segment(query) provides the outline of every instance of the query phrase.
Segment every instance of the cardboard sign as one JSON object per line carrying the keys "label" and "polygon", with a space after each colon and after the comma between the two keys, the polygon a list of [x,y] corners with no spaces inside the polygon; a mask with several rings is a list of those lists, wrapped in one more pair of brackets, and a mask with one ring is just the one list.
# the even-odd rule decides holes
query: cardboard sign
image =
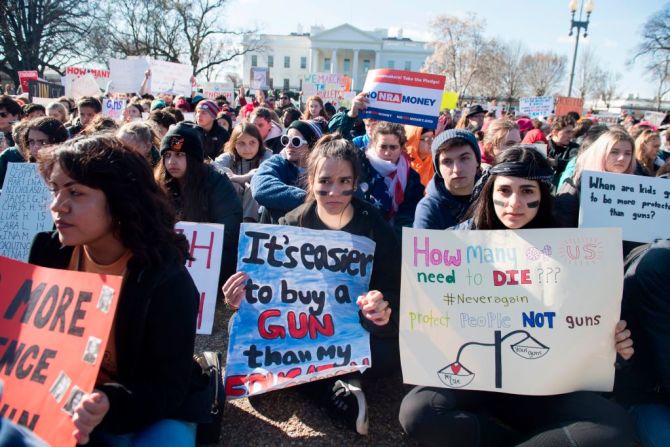
{"label": "cardboard sign", "polygon": [[225,393],[228,398],[240,398],[338,375],[366,369],[370,364],[369,334],[360,324],[356,297],[367,292],[373,264],[375,243],[367,238],[340,231],[319,231],[295,227],[253,224],[241,224],[237,269],[247,273],[246,296],[234,318],[228,349],[225,383]]}
{"label": "cardboard sign", "polygon": [[554,98],[551,96],[538,96],[534,97],[522,97],[519,101],[519,114],[534,118],[546,117],[552,114],[554,110]]}
{"label": "cardboard sign", "polygon": [[326,73],[310,73],[303,76],[303,81],[302,85],[303,91],[303,96],[305,100],[310,96],[317,95],[325,102],[329,102],[339,105],[340,101],[344,100],[345,93],[351,91],[351,78],[345,75]]}
{"label": "cardboard sign", "polygon": [[191,78],[193,74],[193,67],[189,65],[159,60],[151,59],[149,65],[151,70],[150,87],[152,94],[156,95],[163,93],[174,95],[183,95],[187,97],[191,97],[192,89]]}
{"label": "cardboard sign", "polygon": [[615,345],[614,330],[619,318],[623,279],[621,231],[613,228],[486,231],[443,231],[403,228],[403,248],[400,320],[400,348],[403,378],[406,383],[445,388],[491,391],[525,395],[552,395],[582,390],[611,391],[614,380]]}
{"label": "cardboard sign", "polygon": [[568,112],[577,112],[580,116],[583,114],[583,110],[584,98],[579,98],[557,96],[555,106],[555,116],[562,116],[567,115]]}
{"label": "cardboard sign", "polygon": [[115,120],[119,120],[123,119],[123,111],[126,106],[126,101],[124,100],[105,99],[102,104],[102,115],[111,118]]}
{"label": "cardboard sign", "polygon": [[44,81],[40,80],[28,80],[28,90],[31,101],[33,97],[50,98],[57,98],[65,95],[65,89],[63,85]]}
{"label": "cardboard sign", "polygon": [[38,72],[34,70],[30,71],[17,71],[22,92],[24,93],[29,92],[29,87],[28,80],[38,80]]}
{"label": "cardboard sign", "polygon": [[662,122],[665,118],[666,114],[662,112],[648,111],[644,112],[644,116],[643,120],[648,122],[654,126],[659,127],[660,127]]}
{"label": "cardboard sign", "polygon": [[642,242],[649,242],[670,237],[670,181],[659,178],[601,172],[584,171],[581,178],[579,228],[588,228],[606,226],[604,225],[623,228],[623,239],[627,241]]}
{"label": "cardboard sign", "polygon": [[132,93],[139,92],[144,79],[144,73],[149,67],[149,61],[144,57],[120,59],[109,59],[111,85],[110,86],[110,91],[124,93]]}
{"label": "cardboard sign", "polygon": [[457,92],[445,91],[447,92],[443,92],[442,101],[440,107],[440,111],[447,109],[452,110],[457,107],[459,97],[459,93]]}
{"label": "cardboard sign", "polygon": [[0,199],[0,255],[23,261],[27,261],[32,241],[35,235],[39,232],[52,230],[53,226],[53,220],[49,208],[52,196],[39,174],[36,163],[9,163]]}
{"label": "cardboard sign", "polygon": [[197,324],[197,334],[211,334],[214,320],[218,286],[224,241],[224,225],[208,223],[197,223],[181,221],[175,227],[176,231],[185,235],[189,242],[189,255],[196,260],[186,262],[186,267],[200,294],[200,303]]}
{"label": "cardboard sign", "polygon": [[72,79],[69,88],[69,96],[76,99],[87,96],[93,97],[97,97],[101,95],[101,90],[92,74],[88,73],[87,75]]}
{"label": "cardboard sign", "polygon": [[217,97],[223,95],[229,103],[233,104],[234,100],[234,85],[230,83],[214,82],[206,82],[198,84],[201,89],[202,87],[202,95],[207,98],[213,100]]}
{"label": "cardboard sign", "polygon": [[369,70],[364,87],[364,91],[369,93],[369,107],[360,114],[360,118],[368,118],[436,129],[441,104],[442,102],[445,77],[440,75],[388,69],[378,69],[376,70]]}
{"label": "cardboard sign", "polygon": [[1,405],[3,417],[28,428],[52,446],[74,446],[76,442],[73,436],[74,426],[72,419],[73,409],[85,394],[92,392],[105,351],[122,281],[122,277],[43,268],[0,257],[0,342],[0,382],[5,382]]}
{"label": "cardboard sign", "polygon": [[267,90],[269,87],[269,69],[266,67],[252,67],[250,71],[250,81],[251,89],[256,90]]}

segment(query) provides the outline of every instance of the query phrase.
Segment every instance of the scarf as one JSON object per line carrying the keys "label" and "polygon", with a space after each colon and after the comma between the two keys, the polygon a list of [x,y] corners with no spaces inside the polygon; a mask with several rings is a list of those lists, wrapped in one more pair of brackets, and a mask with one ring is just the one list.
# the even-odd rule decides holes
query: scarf
{"label": "scarf", "polygon": [[[390,203],[388,207],[384,206],[386,212],[391,216],[397,212],[399,206],[404,200],[404,191],[407,185],[407,181],[409,174],[409,163],[408,156],[404,153],[402,153],[396,164],[382,159],[378,157],[374,150],[371,149],[366,151],[366,156],[372,167],[382,177],[385,192],[390,198]],[[377,190],[380,185],[373,185],[373,193]]]}

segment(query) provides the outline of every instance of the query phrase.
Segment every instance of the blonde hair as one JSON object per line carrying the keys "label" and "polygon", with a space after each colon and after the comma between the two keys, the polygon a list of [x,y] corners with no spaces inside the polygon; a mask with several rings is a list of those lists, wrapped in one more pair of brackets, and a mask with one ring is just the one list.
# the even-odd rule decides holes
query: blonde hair
{"label": "blonde hair", "polygon": [[498,146],[505,136],[513,129],[519,129],[518,125],[513,121],[506,119],[497,119],[490,122],[485,133],[483,141],[484,152],[490,157],[494,157],[494,148]]}
{"label": "blonde hair", "polygon": [[660,138],[660,135],[656,132],[650,129],[645,129],[635,138],[634,151],[636,161],[644,167],[652,176],[655,171],[654,162],[657,154],[648,155],[646,147],[653,138]]}
{"label": "blonde hair", "polygon": [[[609,130],[604,133],[590,146],[581,154],[577,158],[574,177],[575,183],[579,183],[583,171],[587,170],[601,172],[606,172],[606,160],[613,146],[621,141],[627,142],[633,151],[635,143],[631,136],[623,129],[614,128]],[[630,164],[624,173],[631,174],[635,171],[636,165],[635,159],[632,155]]]}
{"label": "blonde hair", "polygon": [[46,110],[46,114],[48,115],[50,111],[54,110],[59,112],[58,113],[61,115],[61,119],[58,120],[65,124],[69,119],[69,115],[68,111],[62,103],[58,102],[52,102],[47,105]]}

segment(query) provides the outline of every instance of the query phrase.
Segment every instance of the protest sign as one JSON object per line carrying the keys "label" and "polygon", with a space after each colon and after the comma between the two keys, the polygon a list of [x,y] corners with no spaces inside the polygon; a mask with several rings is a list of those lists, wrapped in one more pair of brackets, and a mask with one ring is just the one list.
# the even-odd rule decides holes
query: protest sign
{"label": "protest sign", "polygon": [[340,231],[321,231],[295,227],[253,224],[241,224],[237,270],[247,272],[246,296],[234,318],[228,349],[225,383],[226,396],[230,398],[245,397],[337,375],[364,370],[370,365],[369,333],[360,325],[357,297],[367,292],[373,264],[375,243],[367,238]]}
{"label": "protest sign", "polygon": [[76,442],[73,433],[75,428],[72,419],[73,410],[85,394],[92,392],[101,363],[106,355],[106,346],[113,320],[122,278],[118,276],[102,275],[44,268],[0,257],[0,313],[2,320],[0,327],[0,382],[4,382],[1,410],[3,417],[30,429],[52,446],[74,446]]}
{"label": "protest sign", "polygon": [[175,228],[177,232],[184,234],[189,241],[189,255],[196,260],[186,262],[186,267],[199,292],[200,300],[196,329],[198,334],[211,334],[214,320],[219,278],[224,240],[224,225],[207,223],[197,223],[181,221],[176,224]]}
{"label": "protest sign", "polygon": [[554,109],[554,98],[551,96],[537,96],[535,97],[522,97],[519,101],[519,114],[527,116],[531,118],[537,118],[551,115]]}
{"label": "protest sign", "polygon": [[617,124],[619,120],[620,115],[616,113],[604,112],[600,112],[592,115],[591,118],[595,119],[599,123]]}
{"label": "protest sign", "polygon": [[177,63],[159,60],[150,59],[149,66],[151,70],[150,87],[152,94],[156,94],[165,93],[173,95],[183,95],[190,98],[192,90],[191,78],[193,74],[193,69],[191,65]]}
{"label": "protest sign", "polygon": [[588,228],[606,226],[619,227],[623,229],[623,239],[627,241],[642,242],[652,242],[657,239],[664,239],[670,237],[670,181],[659,178],[601,172],[584,171],[581,178],[579,228]]}
{"label": "protest sign", "polygon": [[451,110],[455,109],[457,106],[459,96],[458,92],[445,91],[447,92],[443,92],[442,101],[441,100],[440,110],[448,109]]}
{"label": "protest sign", "polygon": [[[615,346],[614,329],[619,317],[622,288],[622,261],[621,230],[613,228],[486,231],[443,231],[403,228],[403,248],[400,320],[400,347],[403,377],[406,383],[435,387],[491,391],[528,395],[552,395],[580,390],[611,391],[614,379]],[[596,282],[593,278],[608,278]]]}
{"label": "protest sign", "polygon": [[9,163],[0,198],[0,255],[23,261],[27,261],[33,237],[39,232],[52,230],[53,222],[49,208],[52,198],[46,185],[39,175],[36,163]]}
{"label": "protest sign", "polygon": [[42,105],[46,107],[49,104],[55,100],[52,98],[44,98],[36,97],[36,96],[32,98],[32,103],[34,104],[38,104]]}
{"label": "protest sign", "polygon": [[123,117],[123,111],[126,106],[126,100],[122,100],[104,99],[102,106],[102,115],[111,118],[115,120],[121,120]]}
{"label": "protest sign", "polygon": [[234,100],[234,85],[230,83],[214,82],[206,82],[198,84],[201,89],[202,87],[202,95],[207,98],[213,100],[217,97],[223,95],[229,103],[233,104]]}
{"label": "protest sign", "polygon": [[117,92],[128,93],[139,92],[144,80],[144,73],[149,67],[149,63],[146,57],[137,57],[139,58],[117,59],[109,59],[111,85],[110,86],[110,91]]}
{"label": "protest sign", "polygon": [[62,96],[66,93],[63,85],[39,80],[28,80],[28,90],[31,101],[33,97],[50,98],[57,98]]}
{"label": "protest sign", "polygon": [[88,73],[80,77],[71,79],[71,83],[69,86],[69,96],[76,99],[87,96],[96,97],[100,96],[101,90],[92,74]]}
{"label": "protest sign", "polygon": [[388,69],[379,69],[375,70],[369,70],[363,90],[369,93],[369,107],[358,115],[362,118],[369,118],[429,128],[436,128],[444,89],[445,77],[440,75]]}
{"label": "protest sign", "polygon": [[583,110],[584,98],[579,98],[557,96],[555,104],[555,116],[563,116],[570,112],[577,112],[580,116],[583,114]]}
{"label": "protest sign", "polygon": [[252,67],[250,71],[250,81],[251,89],[258,90],[265,90],[269,88],[269,69],[266,67]]}
{"label": "protest sign", "polygon": [[648,122],[654,126],[659,127],[660,127],[662,122],[665,118],[666,114],[662,112],[650,111],[645,111],[643,120]]}
{"label": "protest sign", "polygon": [[17,71],[17,73],[21,87],[23,93],[29,92],[29,87],[28,80],[38,80],[38,72],[34,70],[30,71]]}
{"label": "protest sign", "polygon": [[109,70],[103,69],[83,67],[77,67],[71,66],[66,68],[65,75],[62,79],[62,82],[65,87],[66,96],[72,96],[69,90],[73,80],[84,76],[88,74],[92,75],[100,89],[105,90],[111,79],[111,74]]}
{"label": "protest sign", "polygon": [[317,95],[325,102],[330,102],[339,105],[344,98],[345,93],[351,91],[351,78],[345,75],[326,73],[311,73],[303,75],[302,86],[304,99],[310,96]]}

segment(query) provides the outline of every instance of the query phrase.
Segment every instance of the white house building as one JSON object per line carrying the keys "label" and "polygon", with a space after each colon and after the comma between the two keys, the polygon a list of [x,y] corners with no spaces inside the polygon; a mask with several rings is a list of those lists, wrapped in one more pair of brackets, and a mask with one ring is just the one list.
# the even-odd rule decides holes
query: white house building
{"label": "white house building", "polygon": [[272,88],[301,90],[303,75],[318,72],[327,72],[347,75],[353,78],[352,89],[361,90],[364,84],[367,70],[377,68],[390,68],[413,71],[419,71],[432,51],[425,42],[419,42],[403,37],[401,32],[397,37],[389,37],[387,29],[378,29],[371,31],[363,31],[347,23],[334,28],[312,27],[309,33],[292,33],[288,35],[261,35],[260,39],[264,44],[264,51],[245,53],[243,61],[243,80],[248,84],[252,67],[268,67]]}

